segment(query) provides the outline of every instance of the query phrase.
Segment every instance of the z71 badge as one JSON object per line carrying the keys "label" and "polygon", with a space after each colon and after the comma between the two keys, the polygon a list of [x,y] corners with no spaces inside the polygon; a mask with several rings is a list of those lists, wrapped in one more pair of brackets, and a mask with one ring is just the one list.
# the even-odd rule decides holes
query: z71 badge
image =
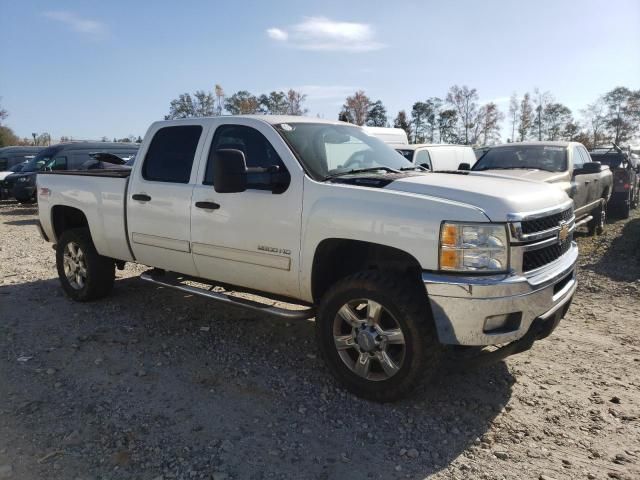
{"label": "z71 badge", "polygon": [[287,249],[283,249],[279,248],[260,245],[258,247],[259,252],[260,251],[264,251],[270,253],[278,254],[282,255],[286,255],[290,256],[291,255],[291,251]]}

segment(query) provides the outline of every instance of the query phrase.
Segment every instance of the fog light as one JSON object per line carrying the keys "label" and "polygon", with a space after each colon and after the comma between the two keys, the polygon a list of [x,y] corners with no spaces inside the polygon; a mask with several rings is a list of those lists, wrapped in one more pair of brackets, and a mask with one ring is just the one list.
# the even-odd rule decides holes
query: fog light
{"label": "fog light", "polygon": [[515,331],[520,328],[522,317],[522,312],[511,312],[513,313],[490,316],[486,318],[484,323],[483,332],[487,334],[507,333]]}

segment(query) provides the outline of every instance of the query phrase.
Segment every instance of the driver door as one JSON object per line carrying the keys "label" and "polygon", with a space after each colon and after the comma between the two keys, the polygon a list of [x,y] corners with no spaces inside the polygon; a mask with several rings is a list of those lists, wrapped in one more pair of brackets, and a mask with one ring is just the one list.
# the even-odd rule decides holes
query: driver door
{"label": "driver door", "polygon": [[[274,130],[258,122],[252,126],[230,122],[219,125],[208,142],[209,146],[207,165],[193,191],[191,218],[191,243],[194,261],[200,277],[219,282],[291,297],[299,297],[299,285],[298,281],[302,203],[302,178],[296,178],[302,172],[293,168],[288,168],[281,158],[290,153],[283,141]],[[247,190],[239,193],[217,193],[213,186],[213,166],[214,152],[219,149],[236,149],[244,153],[248,169],[257,167],[277,169],[277,175],[289,180],[274,190],[270,182],[270,173],[249,173]]]}

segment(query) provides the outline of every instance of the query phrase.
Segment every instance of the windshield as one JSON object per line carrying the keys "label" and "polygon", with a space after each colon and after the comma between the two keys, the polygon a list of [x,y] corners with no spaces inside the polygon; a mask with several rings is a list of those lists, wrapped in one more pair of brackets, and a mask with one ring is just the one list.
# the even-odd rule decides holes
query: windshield
{"label": "windshield", "polygon": [[52,149],[48,149],[40,153],[26,162],[21,172],[34,172],[42,170],[45,165],[50,162],[54,155],[55,155],[55,151],[52,151]]}
{"label": "windshield", "polygon": [[614,153],[604,154],[599,154],[591,152],[590,154],[594,162],[598,162],[602,164],[610,167],[611,169],[622,168],[625,157],[623,154]]}
{"label": "windshield", "polygon": [[525,145],[518,146],[509,146],[489,149],[477,162],[472,169],[476,171],[494,169],[536,169],[554,172],[566,171],[567,159],[566,148],[561,146]]}
{"label": "windshield", "polygon": [[382,168],[391,169],[403,169],[413,168],[413,164],[380,140],[367,134],[359,128],[354,126],[307,123],[288,123],[275,126],[276,130],[282,135],[294,151],[308,172],[317,180],[322,180],[333,175],[347,173],[353,170]]}

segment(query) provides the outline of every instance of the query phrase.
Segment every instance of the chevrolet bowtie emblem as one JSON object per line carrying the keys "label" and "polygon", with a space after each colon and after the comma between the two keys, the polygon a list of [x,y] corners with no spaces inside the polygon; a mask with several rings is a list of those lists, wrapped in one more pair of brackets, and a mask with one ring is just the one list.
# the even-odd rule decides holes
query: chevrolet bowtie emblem
{"label": "chevrolet bowtie emblem", "polygon": [[558,236],[560,241],[563,242],[569,237],[569,229],[567,225],[563,223],[563,224],[560,225],[560,228]]}

